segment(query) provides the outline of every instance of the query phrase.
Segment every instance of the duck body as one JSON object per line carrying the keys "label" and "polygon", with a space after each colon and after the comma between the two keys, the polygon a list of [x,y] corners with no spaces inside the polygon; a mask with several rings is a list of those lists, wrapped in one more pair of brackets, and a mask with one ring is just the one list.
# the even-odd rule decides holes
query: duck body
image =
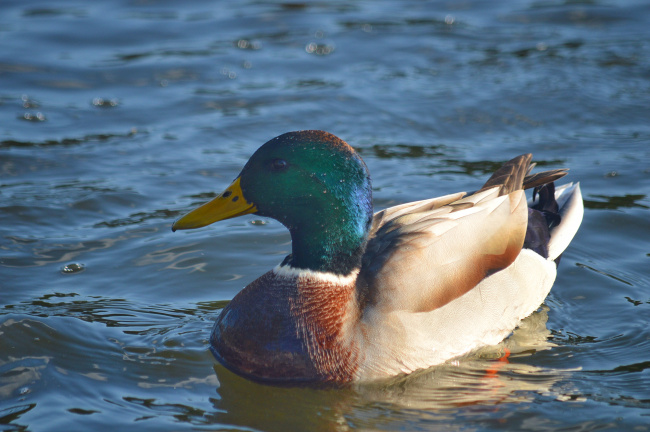
{"label": "duck body", "polygon": [[[477,193],[461,193],[400,205],[372,214],[370,180],[365,164],[352,148],[333,135],[320,131],[302,131],[285,134],[266,143],[253,155],[233,184],[215,199],[178,220],[173,229],[196,228],[220,220],[249,213],[272,217],[283,223],[292,234],[292,252],[282,263],[244,288],[220,313],[209,341],[215,357],[230,370],[254,380],[282,383],[343,383],[381,379],[433,366],[486,345],[496,344],[509,335],[520,320],[534,312],[548,295],[556,275],[556,263],[580,225],[583,211],[579,185],[566,185],[555,190],[553,181],[565,175],[566,169],[530,175],[530,155],[523,155],[503,165]],[[528,204],[524,189],[534,187],[539,199]]]}

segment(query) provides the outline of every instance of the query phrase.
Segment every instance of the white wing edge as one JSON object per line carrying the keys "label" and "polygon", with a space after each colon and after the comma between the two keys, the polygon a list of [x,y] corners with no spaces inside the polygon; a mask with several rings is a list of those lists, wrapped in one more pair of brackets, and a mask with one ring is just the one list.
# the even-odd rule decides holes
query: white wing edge
{"label": "white wing edge", "polygon": [[575,184],[569,183],[556,188],[555,197],[558,203],[561,220],[560,224],[552,228],[550,232],[551,237],[548,248],[550,260],[554,260],[566,249],[578,230],[583,218],[584,208],[579,182]]}

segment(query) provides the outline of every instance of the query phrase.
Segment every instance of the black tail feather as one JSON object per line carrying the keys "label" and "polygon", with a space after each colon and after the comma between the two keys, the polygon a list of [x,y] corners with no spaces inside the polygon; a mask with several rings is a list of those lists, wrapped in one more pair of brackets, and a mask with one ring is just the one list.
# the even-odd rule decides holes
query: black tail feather
{"label": "black tail feather", "polygon": [[[534,204],[529,208],[528,224],[524,244],[524,248],[531,249],[545,258],[548,258],[548,246],[550,239],[550,230],[561,222],[561,217],[559,213],[559,207],[555,197],[555,187],[553,182],[534,187],[533,194],[533,200]],[[556,265],[559,264],[560,256],[555,261]]]}
{"label": "black tail feather", "polygon": [[561,217],[559,213],[559,207],[557,202],[555,199],[555,188],[554,183],[548,183],[534,188],[533,193],[533,201],[535,201],[538,194],[540,199],[531,207],[534,209],[542,213],[546,220],[549,229],[558,225],[561,221]]}
{"label": "black tail feather", "polygon": [[568,173],[568,169],[555,169],[541,172],[530,175],[526,175],[523,181],[523,188],[527,189],[540,187],[546,184],[551,183],[563,177]]}

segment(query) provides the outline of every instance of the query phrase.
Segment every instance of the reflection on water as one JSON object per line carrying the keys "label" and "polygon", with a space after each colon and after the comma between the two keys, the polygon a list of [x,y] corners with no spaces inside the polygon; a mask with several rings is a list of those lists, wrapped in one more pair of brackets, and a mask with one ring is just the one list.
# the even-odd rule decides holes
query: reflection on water
{"label": "reflection on water", "polygon": [[40,142],[31,142],[12,140],[6,140],[0,141],[0,148],[5,147],[9,148],[14,147],[20,148],[25,147],[29,148],[32,147],[60,146],[69,146],[82,145],[94,142],[106,142],[119,139],[121,140],[129,138],[138,132],[134,129],[129,132],[124,134],[97,134],[87,135],[81,138],[63,138],[59,140],[48,140]]}
{"label": "reflection on water", "polygon": [[631,208],[636,207],[646,209],[650,208],[649,205],[642,204],[639,202],[648,202],[648,199],[646,195],[631,195],[627,194],[622,196],[612,196],[592,194],[588,197],[595,198],[599,198],[599,201],[593,200],[584,200],[584,204],[586,208],[595,209],[608,209]]}
{"label": "reflection on water", "polygon": [[12,248],[5,256],[0,259],[0,263],[4,266],[9,267],[35,267],[58,263],[73,261],[79,256],[83,254],[89,254],[93,252],[113,248],[117,243],[142,237],[153,232],[151,229],[137,229],[130,232],[126,232],[115,238],[106,238],[81,242],[65,243],[55,243],[47,242],[47,245],[34,245],[30,239],[21,239],[20,237],[10,236],[9,238],[16,246]]}
{"label": "reflection on water", "polygon": [[446,149],[444,145],[419,146],[408,144],[397,144],[383,145],[375,144],[368,148],[360,148],[359,152],[363,157],[367,157],[368,151],[372,152],[372,155],[378,158],[390,159],[401,158],[424,158],[422,157],[437,158],[446,155]]}

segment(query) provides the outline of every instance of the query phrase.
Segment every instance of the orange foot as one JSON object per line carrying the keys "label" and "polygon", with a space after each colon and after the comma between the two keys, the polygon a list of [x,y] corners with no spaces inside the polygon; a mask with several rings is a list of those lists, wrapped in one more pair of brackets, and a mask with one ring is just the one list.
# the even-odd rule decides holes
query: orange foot
{"label": "orange foot", "polygon": [[511,353],[511,352],[508,348],[504,348],[504,354],[495,362],[491,368],[487,369],[485,377],[496,377],[498,371],[502,368],[504,364],[510,363],[508,359]]}

